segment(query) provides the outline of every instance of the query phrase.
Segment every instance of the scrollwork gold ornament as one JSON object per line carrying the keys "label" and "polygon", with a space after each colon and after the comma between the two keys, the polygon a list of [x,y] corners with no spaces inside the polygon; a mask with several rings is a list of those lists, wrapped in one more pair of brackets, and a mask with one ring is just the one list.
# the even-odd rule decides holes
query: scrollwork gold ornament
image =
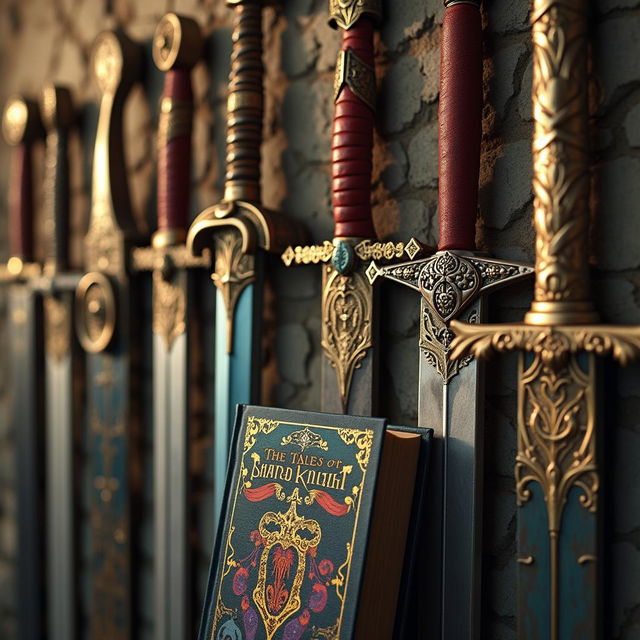
{"label": "scrollwork gold ornament", "polygon": [[169,350],[175,339],[186,331],[186,303],[184,289],[164,278],[161,271],[155,270],[153,274],[153,331],[164,339],[167,350]]}
{"label": "scrollwork gold ornament", "polygon": [[255,281],[255,257],[242,252],[242,236],[231,228],[220,232],[215,237],[215,269],[211,277],[215,285],[222,295],[227,316],[227,351],[231,354],[233,345],[233,321],[236,305],[242,292],[247,286]]}
{"label": "scrollwork gold ornament", "polygon": [[43,300],[45,315],[45,342],[47,355],[58,361],[70,353],[71,329],[71,319],[68,306],[64,300],[52,295],[44,296]]}
{"label": "scrollwork gold ornament", "polygon": [[338,27],[342,29],[347,30],[354,26],[357,21],[364,15],[369,15],[376,21],[380,19],[381,15],[381,4],[380,0],[329,0],[329,12],[330,16],[329,23],[334,28]]}
{"label": "scrollwork gold ornament", "polygon": [[359,272],[354,272],[348,276],[342,275],[331,267],[324,267],[322,310],[322,347],[331,364],[335,368],[338,380],[338,387],[343,407],[346,410],[353,374],[367,354],[372,345],[372,305],[370,287],[363,276]]}

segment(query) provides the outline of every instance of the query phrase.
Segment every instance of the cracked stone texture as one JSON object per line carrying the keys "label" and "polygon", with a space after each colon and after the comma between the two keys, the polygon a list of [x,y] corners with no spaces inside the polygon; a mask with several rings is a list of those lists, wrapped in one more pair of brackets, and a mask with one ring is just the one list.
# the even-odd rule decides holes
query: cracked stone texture
{"label": "cracked stone texture", "polygon": [[[144,81],[133,92],[126,110],[126,153],[136,225],[147,234],[154,226],[155,125],[162,77],[150,61],[150,44],[156,22],[167,9],[182,12],[198,20],[206,37],[204,57],[193,72],[195,103],[192,215],[220,199],[223,191],[227,76],[229,69],[231,12],[222,0],[6,0],[0,4],[0,102],[15,91],[36,95],[45,79],[69,83],[78,104],[78,126],[71,139],[72,263],[79,266],[90,201],[90,165],[97,118],[96,93],[88,71],[91,43],[100,30],[121,25],[145,47]],[[266,205],[305,223],[314,242],[332,236],[330,156],[332,74],[340,36],[326,26],[326,0],[298,0],[265,10],[266,107],[263,154],[263,197]],[[430,244],[437,244],[437,116],[439,45],[443,10],[441,0],[384,1],[384,21],[375,45],[379,88],[372,194],[375,228],[382,239],[402,240],[414,235]],[[640,235],[635,216],[640,196],[640,74],[636,62],[640,45],[638,0],[596,0],[593,18],[596,134],[593,254],[595,300],[605,322],[640,323]],[[477,248],[507,259],[533,260],[531,177],[531,49],[527,4],[518,0],[496,0],[485,7],[485,96]],[[514,356],[490,362],[487,370],[483,637],[504,640],[515,639],[516,512],[512,464],[516,447],[516,360]],[[640,446],[640,375],[636,366],[616,373],[616,391],[620,397],[611,457],[605,468],[616,495],[612,538],[607,546],[616,600],[607,637],[628,640],[640,634],[640,592],[637,579],[640,547],[640,496],[636,454]],[[318,410],[320,399],[320,270],[312,265],[288,271],[275,259],[269,263],[274,330],[263,400],[277,405]],[[395,422],[413,424],[417,421],[417,295],[386,283],[382,288],[383,350],[381,361],[382,412]],[[0,374],[0,638],[15,639],[16,512],[14,435],[7,412],[12,379],[5,359]],[[198,566],[194,613],[197,618],[206,584],[209,551],[214,534],[207,507],[211,489],[211,433],[205,428],[192,437],[193,466],[202,470],[196,532]],[[140,638],[153,638],[152,573],[151,429],[145,424],[144,497],[140,538]],[[530,288],[493,295],[490,321],[519,321],[530,302]],[[0,144],[0,202],[6,202],[10,149]],[[0,259],[7,257],[6,218],[0,216]],[[205,318],[211,327],[213,288],[202,291],[207,307]],[[0,321],[0,353],[7,354],[6,322]],[[212,408],[203,394],[201,413],[209,425]],[[82,557],[86,563],[90,546],[86,534],[80,538]],[[0,289],[0,320],[5,317],[6,290]],[[209,362],[204,383],[210,386],[214,375]],[[83,505],[92,479],[84,475]],[[148,383],[143,401],[150,401]]]}

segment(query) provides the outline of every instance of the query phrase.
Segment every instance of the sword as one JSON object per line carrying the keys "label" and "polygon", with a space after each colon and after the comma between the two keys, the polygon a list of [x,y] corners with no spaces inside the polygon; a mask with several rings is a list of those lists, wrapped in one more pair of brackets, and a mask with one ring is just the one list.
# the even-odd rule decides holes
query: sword
{"label": "sword", "polygon": [[44,491],[43,458],[42,388],[39,372],[42,366],[41,321],[41,300],[31,287],[32,280],[39,275],[40,267],[33,262],[33,224],[32,149],[34,142],[43,135],[37,104],[15,95],[7,103],[3,116],[3,131],[6,141],[14,147],[9,192],[10,258],[2,272],[2,279],[10,284],[8,306],[11,373],[13,384],[11,416],[16,443],[18,493],[17,500],[18,557],[17,568],[18,628],[20,640],[40,640],[44,629],[44,541],[42,533],[44,526],[43,495]]}
{"label": "sword", "polygon": [[216,287],[215,352],[214,481],[214,511],[216,522],[222,505],[230,438],[237,404],[257,402],[259,397],[262,298],[265,252],[279,253],[288,243],[298,241],[302,235],[298,226],[261,205],[260,180],[260,152],[263,122],[262,0],[228,0],[227,4],[234,9],[234,24],[232,38],[231,68],[229,80],[226,176],[223,201],[202,211],[193,222],[188,232],[187,245],[197,256],[208,247],[215,257],[212,279]]}
{"label": "sword", "polygon": [[485,325],[452,324],[456,335],[452,348],[452,358],[484,357],[493,352],[519,351],[518,412],[518,447],[515,464],[516,495],[518,507],[518,637],[524,639],[591,639],[604,637],[600,592],[602,584],[602,475],[600,438],[605,427],[598,422],[597,356],[612,355],[622,366],[640,356],[640,327],[598,325],[589,290],[588,247],[590,174],[588,140],[588,3],[581,0],[535,0],[531,14],[533,42],[533,111],[535,123],[533,143],[534,224],[536,232],[535,297],[523,324]]}
{"label": "sword", "polygon": [[433,428],[435,433],[431,461],[431,487],[426,524],[426,565],[432,569],[427,575],[424,621],[430,636],[446,639],[480,638],[482,498],[482,364],[470,357],[460,360],[451,359],[451,321],[456,318],[473,323],[481,322],[486,312],[486,294],[498,287],[513,283],[529,275],[533,269],[519,264],[487,258],[475,251],[475,232],[480,154],[482,99],[482,32],[479,0],[446,1],[442,31],[439,118],[439,200],[440,234],[438,252],[425,259],[381,267],[372,262],[367,272],[372,283],[381,276],[411,287],[421,294],[420,326],[418,418],[419,426]]}
{"label": "sword", "polygon": [[93,640],[131,637],[135,594],[132,570],[132,532],[134,528],[135,498],[140,481],[136,450],[140,429],[138,401],[140,397],[138,368],[140,359],[139,344],[134,338],[139,313],[137,304],[140,297],[135,288],[136,281],[129,276],[129,249],[136,236],[130,205],[122,140],[123,108],[127,94],[137,76],[140,53],[138,47],[120,31],[100,33],[92,51],[91,66],[101,97],[93,161],[91,210],[89,226],[84,242],[86,272],[76,290],[75,319],[78,338],[86,354],[87,414],[86,432],[91,483],[89,502],[91,556],[88,570],[90,634]]}
{"label": "sword", "polygon": [[41,110],[46,130],[44,196],[45,260],[43,278],[35,285],[43,296],[44,316],[45,367],[46,479],[46,508],[49,515],[47,530],[47,602],[49,636],[53,640],[76,638],[77,546],[78,538],[74,524],[77,514],[77,493],[74,478],[77,474],[74,451],[79,419],[77,407],[82,390],[74,373],[81,365],[73,334],[73,295],[81,274],[68,274],[69,195],[68,134],[74,115],[70,91],[62,86],[46,85],[41,95]]}
{"label": "sword", "polygon": [[133,266],[139,270],[151,270],[153,275],[153,382],[155,549],[154,603],[155,611],[154,637],[158,640],[190,637],[191,572],[188,557],[188,528],[189,524],[188,497],[189,422],[192,411],[189,402],[190,351],[195,347],[189,329],[197,300],[196,277],[192,267],[209,265],[208,254],[203,258],[194,258],[185,246],[190,187],[193,102],[190,70],[200,57],[202,38],[198,24],[192,19],[170,13],[163,17],[156,29],[153,41],[153,55],[156,66],[165,73],[158,131],[158,183],[157,192],[158,228],[153,237],[151,247],[133,249]]}
{"label": "sword", "polygon": [[374,115],[376,92],[373,37],[375,24],[380,18],[380,2],[376,0],[330,0],[330,25],[343,30],[343,42],[337,61],[334,88],[335,106],[332,143],[332,202],[335,227],[333,241],[325,241],[322,245],[290,247],[281,255],[285,265],[322,263],[322,346],[325,356],[322,360],[321,406],[324,411],[372,416],[376,411],[377,386],[376,373],[377,297],[375,289],[370,286],[365,275],[365,263],[373,257],[390,259],[402,257],[406,251],[412,258],[422,251],[422,247],[414,238],[406,245],[401,242],[376,242],[370,201]]}

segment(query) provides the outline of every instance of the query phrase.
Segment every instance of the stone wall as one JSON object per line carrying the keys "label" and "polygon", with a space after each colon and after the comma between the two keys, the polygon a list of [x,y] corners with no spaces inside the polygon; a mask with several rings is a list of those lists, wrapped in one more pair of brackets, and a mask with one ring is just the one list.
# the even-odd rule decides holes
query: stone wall
{"label": "stone wall", "polygon": [[[193,214],[222,197],[226,81],[229,65],[231,11],[219,0],[4,0],[0,8],[0,103],[16,90],[35,96],[45,79],[69,84],[74,90],[79,108],[78,130],[72,143],[73,259],[79,265],[81,238],[86,228],[89,200],[89,165],[96,113],[96,95],[87,72],[91,43],[99,31],[119,24],[144,45],[146,58],[144,82],[135,89],[126,111],[127,160],[137,221],[143,232],[153,228],[154,131],[162,76],[150,61],[150,43],[155,24],[166,10],[176,10],[198,19],[207,38],[205,59],[194,71],[196,104]],[[594,157],[594,228],[592,248],[597,306],[606,322],[640,322],[640,218],[635,211],[640,201],[640,4],[637,0],[599,0],[592,3]],[[381,238],[399,240],[414,236],[433,245],[437,240],[437,116],[439,49],[442,13],[440,0],[386,0],[376,57],[380,93],[376,135],[373,198],[376,228]],[[267,103],[263,157],[263,197],[265,204],[305,223],[315,241],[331,236],[330,181],[330,138],[332,82],[339,37],[326,26],[326,0],[294,0],[265,12],[267,84]],[[493,0],[484,11],[486,100],[480,192],[481,212],[477,230],[479,248],[499,257],[528,261],[533,259],[531,171],[531,52],[527,1]],[[515,639],[515,500],[513,478],[515,443],[515,359],[505,357],[489,364],[486,409],[486,468],[483,637],[499,640]],[[640,496],[640,367],[631,367],[616,374],[606,403],[617,407],[617,420],[607,426],[611,441],[608,478],[613,496],[608,560],[612,563],[609,638],[628,640],[640,634]],[[320,270],[310,267],[286,270],[274,260],[270,265],[275,297],[274,361],[263,401],[288,407],[319,408]],[[382,413],[401,423],[416,423],[418,298],[408,291],[385,285],[383,302]],[[5,360],[0,371],[0,638],[15,638],[15,470],[13,440],[7,420],[9,377]],[[493,296],[491,321],[520,320],[531,299],[527,287]],[[141,618],[144,636],[152,638],[151,556],[145,556]],[[0,146],[0,202],[6,201],[9,149]],[[203,518],[201,564],[203,577],[212,534]],[[6,257],[6,224],[0,221],[0,244]],[[0,353],[6,353],[6,323],[0,327]],[[206,461],[210,439],[204,438],[201,453]],[[152,506],[147,498],[145,513],[148,520]],[[1,292],[0,314],[6,304]]]}

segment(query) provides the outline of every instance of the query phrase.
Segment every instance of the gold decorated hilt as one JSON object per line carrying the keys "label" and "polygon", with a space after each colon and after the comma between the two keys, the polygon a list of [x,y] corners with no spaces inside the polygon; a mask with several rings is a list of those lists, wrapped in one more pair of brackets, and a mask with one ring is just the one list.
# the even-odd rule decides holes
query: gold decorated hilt
{"label": "gold decorated hilt", "polygon": [[[598,442],[601,426],[597,424],[596,356],[611,356],[623,365],[640,358],[640,326],[599,326],[590,295],[588,253],[589,208],[588,19],[588,4],[582,0],[535,0],[531,16],[533,40],[533,113],[535,124],[533,143],[534,224],[536,232],[535,297],[522,324],[476,325],[454,322],[451,358],[484,358],[496,352],[520,352],[518,391],[518,448],[515,465],[516,494],[518,507],[538,499],[533,484],[542,492],[547,516],[547,541],[541,540],[531,522],[534,506],[522,513],[519,567],[520,582],[528,592],[519,615],[521,630],[534,622],[542,634],[552,640],[561,638],[561,609],[563,602],[588,600],[595,605],[598,567],[598,514],[601,487]],[[549,576],[549,584],[543,586],[548,597],[548,620],[542,620],[531,603],[544,595],[529,592],[537,570]],[[598,607],[590,604],[588,613],[578,621],[579,630],[566,614],[566,638],[597,630]],[[578,537],[574,534],[577,521],[583,530]],[[535,555],[545,542],[549,547],[539,556]]]}
{"label": "gold decorated hilt", "polygon": [[93,160],[91,209],[89,227],[84,240],[86,274],[81,278],[76,290],[76,327],[79,341],[87,353],[99,353],[108,348],[116,334],[119,296],[116,283],[126,285],[129,269],[129,248],[138,238],[131,207],[124,152],[123,119],[125,101],[140,71],[141,49],[121,31],[117,30],[100,33],[93,46],[90,66],[99,94],[100,105]]}
{"label": "gold decorated hilt", "polygon": [[266,3],[261,0],[227,0],[227,5],[234,9],[234,21],[228,98],[227,103],[228,121],[224,198],[221,202],[202,211],[190,226],[187,236],[187,248],[198,257],[208,250],[212,253],[213,270],[212,279],[222,296],[227,316],[227,351],[232,352],[235,307],[242,291],[256,280],[255,255],[258,250],[279,253],[289,244],[301,242],[305,235],[301,225],[265,208],[261,203],[260,169],[263,120],[263,85],[264,67],[262,59],[262,9]]}

